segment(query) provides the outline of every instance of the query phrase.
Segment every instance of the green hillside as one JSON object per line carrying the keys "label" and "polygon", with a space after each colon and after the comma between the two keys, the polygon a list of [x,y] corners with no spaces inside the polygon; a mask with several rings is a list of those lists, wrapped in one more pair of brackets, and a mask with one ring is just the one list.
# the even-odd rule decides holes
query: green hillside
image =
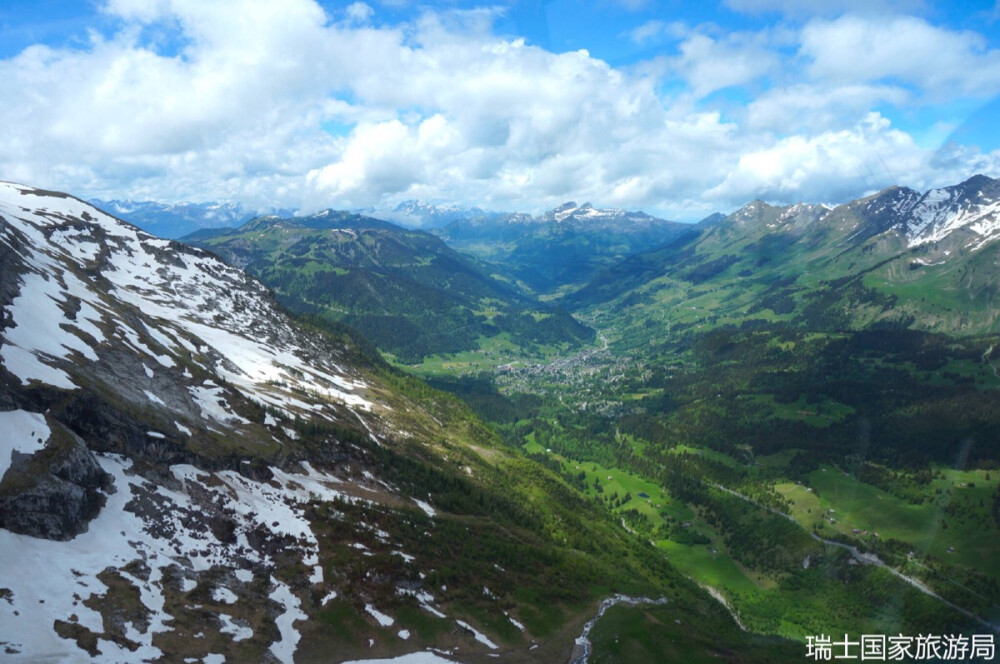
{"label": "green hillside", "polygon": [[899,199],[913,193],[895,188],[833,209],[806,205],[778,207],[757,201],[716,222],[650,251],[634,254],[609,267],[560,301],[566,308],[595,315],[599,326],[612,327],[644,344],[646,327],[666,326],[675,331],[731,325],[758,326],[779,322],[813,330],[908,328],[963,335],[1000,333],[997,271],[1000,266],[1000,248],[993,244],[980,248],[968,231],[958,230],[940,241],[911,247],[887,213]]}
{"label": "green hillside", "polygon": [[[342,212],[326,212],[310,217],[287,219],[268,217],[255,220],[236,230],[218,234],[191,236],[187,241],[212,251],[233,265],[240,266],[274,290],[280,301],[292,311],[350,324],[381,349],[407,364],[418,363],[427,355],[475,351],[482,354],[496,347],[510,347],[529,355],[574,347],[593,338],[593,332],[566,313],[536,302],[509,285],[491,276],[483,265],[447,247],[440,239],[421,231],[403,229],[387,222]],[[497,355],[496,365],[507,356]]]}

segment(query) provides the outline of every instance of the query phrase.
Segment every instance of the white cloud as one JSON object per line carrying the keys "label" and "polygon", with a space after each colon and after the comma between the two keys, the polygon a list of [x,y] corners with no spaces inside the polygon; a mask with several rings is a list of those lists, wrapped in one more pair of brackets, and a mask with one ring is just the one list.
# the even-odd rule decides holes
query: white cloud
{"label": "white cloud", "polygon": [[[1000,163],[1000,151],[986,156],[975,150],[965,149],[959,154],[936,154],[917,145],[908,133],[892,128],[888,120],[876,113],[872,113],[851,129],[824,132],[811,136],[795,135],[772,141],[769,146],[743,154],[736,167],[721,184],[708,192],[707,196],[727,200],[758,198],[780,202],[815,201],[837,202],[900,183],[919,189],[960,182],[974,172],[996,173]],[[929,168],[933,160],[935,169]],[[975,170],[968,170],[973,163]]]}
{"label": "white cloud", "polygon": [[658,40],[668,29],[668,23],[664,21],[655,20],[649,20],[628,32],[629,38],[637,44],[642,45]]}
{"label": "white cloud", "polygon": [[777,67],[777,56],[759,43],[756,36],[736,33],[719,40],[696,32],[680,45],[681,54],[672,64],[684,76],[694,96],[698,98],[726,87],[749,84]]}
{"label": "white cloud", "polygon": [[824,85],[797,83],[782,87],[774,88],[763,93],[747,105],[746,126],[750,130],[774,132],[784,134],[795,132],[820,133],[826,130],[853,126],[868,115],[871,109],[887,103],[897,107],[906,105],[912,98],[912,94],[899,86],[862,84]]}
{"label": "white cloud", "polygon": [[346,7],[344,11],[346,17],[349,21],[357,23],[364,23],[370,20],[374,14],[373,8],[364,2],[354,2]]}
{"label": "white cloud", "polygon": [[988,48],[985,38],[976,33],[952,31],[934,26],[919,18],[904,16],[876,20],[854,16],[846,16],[833,21],[815,20],[806,25],[802,32],[800,53],[810,61],[808,71],[815,79],[842,83],[893,80],[914,86],[934,99],[964,95],[987,97],[1000,93],[1000,50]]}
{"label": "white cloud", "polygon": [[[893,41],[859,18],[810,22],[802,32],[801,56],[790,66],[778,56],[801,36],[789,28],[726,35],[706,27],[681,33],[682,24],[653,25],[650,31],[680,40],[677,56],[659,58],[653,66],[617,69],[583,51],[557,54],[491,33],[497,9],[423,14],[411,24],[374,28],[369,5],[357,2],[332,21],[313,0],[201,2],[197,0],[109,0],[103,10],[121,20],[121,30],[78,49],[31,48],[0,63],[0,177],[90,195],[177,200],[237,199],[258,206],[355,207],[420,197],[504,209],[540,210],[572,198],[690,217],[763,195],[824,199],[860,194],[889,167],[899,181],[913,186],[969,168],[996,169],[995,157],[957,149],[936,156],[868,111],[879,105],[905,105],[948,80],[971,89],[988,71],[995,54],[966,33],[947,32],[915,19],[885,25],[935,40],[945,62],[979,70],[918,74],[912,64],[891,62],[902,47],[894,43],[858,48],[857,35]],[[725,117],[703,100],[713,92],[733,86],[756,95],[742,115]],[[151,25],[171,34],[172,49],[142,41]],[[853,53],[842,54],[820,43],[825,35]],[[664,80],[682,89],[668,98],[657,88]]]}
{"label": "white cloud", "polygon": [[691,30],[683,21],[675,21],[669,22],[652,19],[627,32],[628,37],[637,44],[642,46],[659,41],[665,38],[674,39],[680,39],[686,36]]}

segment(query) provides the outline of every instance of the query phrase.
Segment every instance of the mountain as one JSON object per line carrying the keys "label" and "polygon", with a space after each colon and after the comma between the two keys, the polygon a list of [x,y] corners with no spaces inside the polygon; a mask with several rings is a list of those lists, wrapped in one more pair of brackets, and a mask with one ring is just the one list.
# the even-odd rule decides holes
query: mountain
{"label": "mountain", "polygon": [[370,208],[358,211],[359,213],[393,221],[403,226],[430,229],[439,228],[455,221],[476,218],[497,218],[505,213],[490,212],[477,207],[467,208],[455,205],[438,205],[416,200],[408,200],[400,203],[393,208],[386,209],[380,208]]}
{"label": "mountain", "polygon": [[[977,175],[960,184],[921,193],[899,186],[832,208],[821,205],[774,206],[755,200],[737,211],[651,251],[630,256],[600,274],[561,302],[570,309],[611,305],[620,310],[629,303],[658,300],[661,313],[672,307],[671,322],[682,326],[740,324],[749,319],[794,322],[798,324],[858,328],[889,325],[952,333],[969,334],[999,332],[1000,294],[995,274],[1000,254],[1000,181]],[[635,308],[636,325],[652,310]]]}
{"label": "mountain", "polygon": [[992,179],[982,175],[978,175],[957,186],[931,190],[915,201],[912,206],[902,204],[897,214],[904,217],[905,232],[911,247],[940,242],[952,235],[968,235],[971,241],[965,248],[975,251],[1000,235],[1000,180]]}
{"label": "mountain", "polygon": [[[727,639],[746,640],[714,602],[678,576],[659,554],[627,535],[616,522],[547,468],[507,448],[457,401],[381,363],[347,330],[333,333],[298,322],[280,309],[264,285],[202,250],[152,236],[66,194],[5,183],[0,185],[0,431],[0,641],[5,661],[205,661],[326,662],[427,650],[485,662],[492,653],[538,662],[566,660],[581,626],[602,598],[617,592],[670,597],[659,617],[711,624]],[[274,224],[277,233],[304,233]],[[425,661],[452,661],[429,653]]]}
{"label": "mountain", "polygon": [[329,210],[309,217],[284,218],[273,216],[256,219],[235,230],[183,238],[193,244],[212,251],[232,265],[243,268],[274,290],[281,301],[293,310],[349,324],[382,349],[406,363],[419,363],[426,355],[467,351],[486,352],[497,345],[512,345],[531,352],[542,346],[570,347],[592,339],[594,333],[567,314],[526,297],[513,286],[492,276],[487,266],[448,247],[441,239],[420,230],[407,230],[387,222],[356,214]]}
{"label": "mountain", "polygon": [[92,199],[90,203],[155,235],[166,238],[177,238],[204,229],[232,228],[260,215],[267,213],[290,215],[292,211],[275,209],[260,211],[250,210],[237,203],[188,203],[167,204],[152,201],[110,200]]}
{"label": "mountain", "polygon": [[[663,244],[604,266],[585,286],[563,293],[558,302],[597,329],[603,344],[545,364],[505,367],[491,376],[435,377],[434,384],[456,391],[512,445],[563,470],[564,477],[660,550],[691,579],[712,589],[748,630],[802,639],[801,634],[996,632],[1000,611],[1000,565],[990,562],[1000,543],[1000,411],[998,407],[1000,340],[994,294],[1000,271],[1000,241],[995,240],[997,181],[981,177],[924,194],[898,186],[836,207],[815,204],[775,205],[756,199],[728,215],[710,217]],[[636,626],[622,649],[658,634],[659,626],[636,611],[615,619]],[[549,225],[567,223],[579,206],[569,205],[551,212]]]}
{"label": "mountain", "polygon": [[641,212],[632,212],[619,209],[598,209],[587,203],[569,202],[538,217],[522,214],[476,217],[457,220],[434,232],[453,247],[500,266],[504,273],[539,293],[556,294],[589,281],[602,268],[612,265],[625,257],[666,243],[688,230],[689,225],[656,218]]}

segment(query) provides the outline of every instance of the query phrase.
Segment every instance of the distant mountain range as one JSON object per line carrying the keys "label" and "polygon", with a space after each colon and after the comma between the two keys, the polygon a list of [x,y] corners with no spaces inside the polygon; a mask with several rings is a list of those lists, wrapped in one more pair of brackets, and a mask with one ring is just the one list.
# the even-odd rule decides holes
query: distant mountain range
{"label": "distant mountain range", "polygon": [[433,231],[453,247],[495,264],[510,278],[539,294],[557,294],[562,288],[591,279],[598,271],[630,255],[662,245],[692,230],[692,225],[656,218],[641,212],[631,212],[619,209],[598,209],[587,203],[569,202],[538,217],[517,213],[460,219]]}
{"label": "distant mountain range", "polygon": [[[1000,185],[997,180],[978,174],[963,183],[922,193],[899,186],[835,207],[803,203],[781,207],[755,200],[729,215],[715,214],[696,224],[675,223],[642,213],[569,202],[544,214],[504,213],[407,201],[390,211],[395,218],[427,227],[447,244],[434,251],[459,250],[483,260],[475,269],[516,286],[522,295],[544,296],[570,311],[627,296],[629,289],[639,289],[633,297],[648,297],[662,278],[674,286],[720,287],[735,294],[724,304],[710,306],[710,317],[733,322],[766,305],[754,300],[758,295],[779,308],[782,320],[817,314],[817,305],[802,303],[787,313],[791,296],[809,291],[816,302],[816,288],[826,289],[823,302],[840,301],[837,306],[854,326],[874,323],[907,325],[910,318],[927,329],[969,332],[995,330],[997,289],[991,248],[1000,231]],[[198,227],[186,240],[203,243],[228,232],[225,226],[249,221],[248,213],[238,206],[214,204],[169,206],[152,203],[110,202],[111,211],[154,232]],[[297,222],[285,211],[275,217],[319,230],[329,219],[314,214]],[[352,214],[327,212],[342,222]],[[368,232],[374,232],[374,218],[355,214],[368,220]],[[766,294],[757,293],[749,284],[764,288]],[[404,230],[391,225],[398,239]]]}
{"label": "distant mountain range", "polygon": [[282,209],[251,210],[240,204],[212,202],[208,203],[185,203],[168,204],[151,201],[115,200],[91,199],[90,203],[111,214],[128,221],[146,231],[163,238],[175,239],[202,229],[233,227],[238,226],[253,218],[265,214],[276,214],[289,215],[294,211]]}
{"label": "distant mountain range", "polygon": [[358,213],[392,221],[400,225],[411,228],[419,228],[427,230],[439,228],[456,221],[473,218],[490,219],[497,219],[508,213],[489,211],[476,207],[464,207],[456,205],[437,205],[422,201],[414,200],[406,200],[391,208],[369,208],[358,210]]}

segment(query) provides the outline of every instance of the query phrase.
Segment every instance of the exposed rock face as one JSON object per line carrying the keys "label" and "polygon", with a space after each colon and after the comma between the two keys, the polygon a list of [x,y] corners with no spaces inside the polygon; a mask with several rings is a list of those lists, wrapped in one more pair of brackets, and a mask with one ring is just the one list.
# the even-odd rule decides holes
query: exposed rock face
{"label": "exposed rock face", "polygon": [[70,432],[60,428],[56,430],[47,447],[31,455],[13,451],[11,465],[0,484],[0,526],[16,533],[57,540],[67,540],[86,530],[88,522],[97,515],[102,503],[100,489],[109,486],[109,479],[82,440]]}

